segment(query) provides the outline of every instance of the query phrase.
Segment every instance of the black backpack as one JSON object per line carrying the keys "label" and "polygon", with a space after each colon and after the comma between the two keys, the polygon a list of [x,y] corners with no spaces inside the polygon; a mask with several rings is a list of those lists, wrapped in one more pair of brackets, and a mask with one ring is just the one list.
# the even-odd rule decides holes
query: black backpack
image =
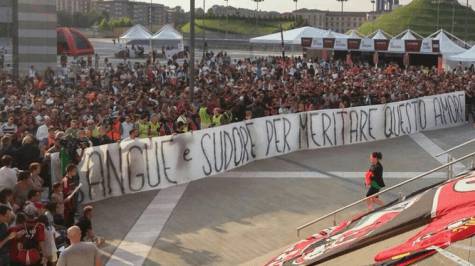
{"label": "black backpack", "polygon": [[28,225],[25,224],[25,232],[26,232],[23,238],[23,249],[27,250],[36,249],[38,248],[38,242],[37,242],[35,237],[37,232],[36,230],[37,228],[37,224],[32,228],[28,228]]}

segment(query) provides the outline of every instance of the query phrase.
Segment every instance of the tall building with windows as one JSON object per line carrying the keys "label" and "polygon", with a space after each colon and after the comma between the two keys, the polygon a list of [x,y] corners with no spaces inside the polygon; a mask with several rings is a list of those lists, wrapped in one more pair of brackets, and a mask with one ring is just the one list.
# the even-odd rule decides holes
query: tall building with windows
{"label": "tall building with windows", "polygon": [[91,10],[92,2],[91,0],[56,0],[56,3],[57,11],[61,11],[66,12],[71,14],[78,13],[87,13]]}
{"label": "tall building with windows", "polygon": [[391,11],[395,8],[399,6],[399,0],[376,0],[376,12],[380,12]]}
{"label": "tall building with windows", "polygon": [[134,24],[150,25],[150,7],[151,9],[151,21],[153,25],[158,25],[171,24],[175,23],[176,17],[176,13],[180,11],[176,8],[169,8],[161,4],[146,2],[134,2],[126,0],[97,1],[97,0],[92,3],[92,8],[100,12],[107,12],[111,18],[129,17]]}
{"label": "tall building with windows", "polygon": [[368,12],[351,12],[329,11],[301,9],[292,13],[302,17],[303,20],[307,22],[308,25],[324,29],[329,29],[333,31],[343,33],[353,29],[358,28],[362,24],[367,21],[375,19],[378,15],[378,13]]}
{"label": "tall building with windows", "polygon": [[0,36],[4,42],[9,44],[12,57],[13,70],[15,74],[24,75],[32,64],[37,71],[42,71],[49,67],[55,68],[57,64],[56,22],[57,24],[56,7],[56,0],[2,0],[0,3],[0,23],[5,30],[0,32]]}
{"label": "tall building with windows", "polygon": [[5,68],[10,64],[10,60],[6,60],[6,57],[11,58],[12,46],[13,24],[13,13],[12,4],[13,0],[5,0],[0,2],[0,62],[0,69]]}

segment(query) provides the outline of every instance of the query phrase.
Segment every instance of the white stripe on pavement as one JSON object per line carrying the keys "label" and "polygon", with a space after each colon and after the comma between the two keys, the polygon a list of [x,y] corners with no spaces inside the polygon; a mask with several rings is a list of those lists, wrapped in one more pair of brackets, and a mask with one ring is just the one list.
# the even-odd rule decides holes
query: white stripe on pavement
{"label": "white stripe on pavement", "polygon": [[[418,133],[410,135],[411,139],[415,142],[431,156],[442,164],[446,164],[448,161],[448,154],[445,154],[438,157],[434,156],[441,153],[445,151],[437,145],[435,143],[422,133]],[[455,173],[462,171],[467,168],[461,163],[456,163],[454,166]]]}
{"label": "white stripe on pavement", "polygon": [[473,264],[459,257],[452,253],[440,248],[436,246],[432,246],[428,249],[432,249],[435,250],[440,254],[448,259],[452,261],[458,265],[463,266],[474,266]]}
{"label": "white stripe on pavement", "polygon": [[186,189],[187,184],[184,184],[161,190],[147,207],[117,248],[105,266],[115,266],[142,265],[146,259],[155,242],[158,238],[166,223],[173,211]]}
{"label": "white stripe on pavement", "polygon": [[450,247],[461,249],[469,251],[475,251],[475,247],[469,245],[461,244],[451,244]]}
{"label": "white stripe on pavement", "polygon": [[[357,178],[364,179],[365,172],[335,172],[337,171],[328,172],[328,174],[323,173],[314,171],[278,171],[280,172],[272,171],[232,171],[213,176],[212,178],[304,178],[327,179],[333,178],[333,176],[350,179]],[[407,179],[412,178],[418,175],[423,174],[423,172],[384,172],[384,178],[392,179],[399,178]],[[445,172],[436,172],[423,178],[447,178],[447,173]]]}

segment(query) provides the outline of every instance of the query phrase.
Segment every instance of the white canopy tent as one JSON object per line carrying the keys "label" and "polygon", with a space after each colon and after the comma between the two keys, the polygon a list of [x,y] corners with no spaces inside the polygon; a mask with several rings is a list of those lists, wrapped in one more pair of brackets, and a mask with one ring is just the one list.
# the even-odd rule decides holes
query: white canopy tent
{"label": "white canopy tent", "polygon": [[475,62],[475,46],[472,47],[472,48],[462,53],[454,55],[448,57],[448,60],[456,62],[462,62],[462,64],[467,65],[474,64]]}
{"label": "white canopy tent", "polygon": [[465,42],[464,42],[455,36],[442,29],[438,31],[429,36],[430,37],[434,39],[439,41],[440,53],[444,56],[448,56],[465,52],[467,50],[460,46],[454,41],[449,37],[449,36],[465,45],[466,45]]}
{"label": "white canopy tent", "polygon": [[166,57],[169,58],[178,53],[184,50],[183,37],[172,25],[165,25],[156,33],[151,37],[153,42],[154,48],[162,49],[165,53]]}
{"label": "white canopy tent", "polygon": [[423,39],[423,36],[422,36],[416,32],[411,30],[412,29],[408,29],[395,36],[394,37],[394,38],[404,40],[418,40]]}
{"label": "white canopy tent", "polygon": [[124,41],[128,43],[131,42],[140,42],[149,41],[152,36],[151,35],[145,27],[139,24],[137,24],[124,33],[119,39]]}
{"label": "white canopy tent", "polygon": [[364,35],[359,32],[358,31],[353,29],[346,33],[347,36],[348,34],[348,38],[355,39],[360,39],[364,38]]}
{"label": "white canopy tent", "polygon": [[409,29],[408,29],[393,37],[390,41],[388,49],[388,52],[399,53],[405,53],[405,41],[414,40],[418,40],[423,39],[423,37],[415,32]]}
{"label": "white canopy tent", "polygon": [[[301,38],[325,38],[329,37],[334,38],[348,38],[348,36],[344,34],[334,32],[322,29],[307,26],[305,27],[299,28],[286,31],[283,32],[283,36],[284,44],[289,45],[301,45]],[[276,33],[249,39],[250,43],[259,44],[281,44],[281,31]]]}
{"label": "white canopy tent", "polygon": [[392,36],[389,34],[380,29],[367,36],[374,40],[387,40],[391,38]]}
{"label": "white canopy tent", "polygon": [[173,43],[178,43],[183,42],[183,36],[175,29],[170,25],[165,25],[156,33],[152,36],[152,40],[157,41],[167,41]]}

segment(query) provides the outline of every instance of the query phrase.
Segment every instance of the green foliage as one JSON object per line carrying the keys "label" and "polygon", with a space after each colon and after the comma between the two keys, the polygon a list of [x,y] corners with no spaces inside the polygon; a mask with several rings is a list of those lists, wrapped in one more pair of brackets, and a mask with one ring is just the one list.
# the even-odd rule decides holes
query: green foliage
{"label": "green foliage", "polygon": [[[195,24],[195,32],[198,33],[202,32],[203,30],[219,32],[223,33],[227,32],[232,34],[253,35],[261,35],[273,33],[280,31],[280,26],[282,23],[282,29],[287,30],[294,28],[296,24],[294,20],[289,20],[281,21],[280,19],[272,20],[264,20],[258,19],[256,24],[256,18],[245,18],[247,19],[230,17],[229,18],[227,23],[226,18],[213,19],[209,18],[204,19],[196,19]],[[180,27],[180,30],[185,33],[189,33],[191,24],[187,23]]]}
{"label": "green foliage", "polygon": [[133,25],[131,19],[127,17],[124,17],[113,19],[112,20],[107,12],[102,12],[100,13],[94,10],[86,14],[80,13],[76,13],[72,14],[65,12],[60,11],[57,13],[59,26],[72,27],[87,28],[98,24],[99,30],[108,30],[112,29],[116,27],[129,27]]}
{"label": "green foliage", "polygon": [[100,30],[109,30],[114,28],[123,27],[129,27],[133,25],[133,24],[130,18],[126,17],[122,17],[120,18],[107,20],[106,18],[102,19],[99,23],[98,26]]}
{"label": "green foliage", "polygon": [[85,28],[90,27],[101,22],[105,18],[109,16],[107,13],[99,13],[94,10],[87,13],[76,13],[72,14],[62,11],[57,11],[58,24],[59,26],[72,27],[76,27]]}
{"label": "green foliage", "polygon": [[[475,12],[471,9],[461,5],[455,0],[454,4],[447,2],[440,2],[439,11],[439,27],[437,27],[437,2],[430,0],[414,0],[406,6],[398,8],[392,12],[379,17],[373,22],[364,23],[359,29],[362,34],[368,34],[378,29],[382,29],[390,34],[395,35],[409,28],[424,36],[426,36],[442,28],[452,33],[461,38],[468,40],[475,40]],[[452,31],[452,21],[454,26]]]}

